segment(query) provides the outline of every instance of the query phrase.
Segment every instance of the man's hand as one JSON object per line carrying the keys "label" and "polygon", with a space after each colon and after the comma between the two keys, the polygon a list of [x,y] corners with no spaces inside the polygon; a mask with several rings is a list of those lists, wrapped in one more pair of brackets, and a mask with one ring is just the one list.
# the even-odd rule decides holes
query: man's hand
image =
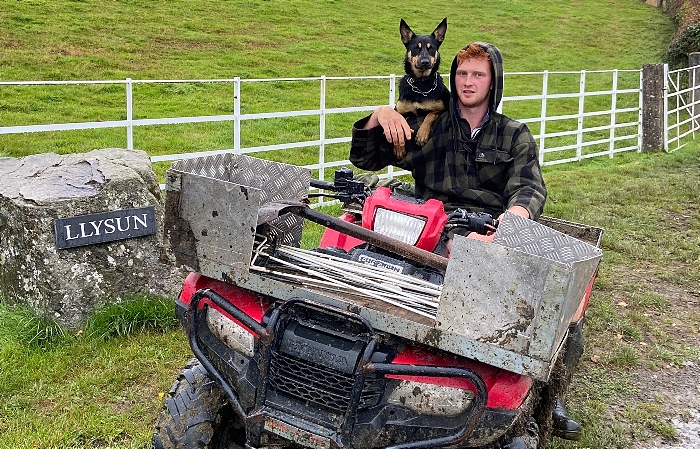
{"label": "man's hand", "polygon": [[[473,239],[491,243],[495,236],[495,232],[488,232],[487,235],[483,235],[473,232],[466,237]],[[512,213],[520,216],[529,219],[530,216],[528,211],[524,207],[515,205],[507,210]],[[498,218],[499,222],[505,214],[501,214]]]}
{"label": "man's hand", "polygon": [[366,124],[364,129],[369,129],[380,125],[388,142],[398,146],[405,146],[405,143],[412,138],[413,131],[408,124],[405,118],[395,110],[389,106],[381,106],[373,112]]}
{"label": "man's hand", "polygon": [[[521,206],[516,205],[509,208],[508,211],[516,215],[529,219],[530,217],[528,210]],[[501,214],[498,218],[499,221],[503,218],[504,214]]]}
{"label": "man's hand", "polygon": [[468,234],[467,238],[478,240],[490,243],[492,242],[495,236],[495,233],[491,232],[490,232],[486,235],[479,234],[475,232],[472,232]]}

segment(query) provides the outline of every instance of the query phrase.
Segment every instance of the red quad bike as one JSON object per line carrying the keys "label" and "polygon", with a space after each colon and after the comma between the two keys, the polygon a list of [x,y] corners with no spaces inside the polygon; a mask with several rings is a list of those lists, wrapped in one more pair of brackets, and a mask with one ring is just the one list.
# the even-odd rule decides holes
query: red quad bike
{"label": "red quad bike", "polygon": [[[165,235],[174,258],[191,269],[176,303],[176,312],[195,357],[181,372],[167,396],[152,439],[155,448],[380,448],[403,449],[437,447],[526,448],[547,447],[551,434],[551,417],[557,395],[570,377],[564,362],[570,331],[580,326],[600,258],[600,229],[545,217],[538,223],[507,213],[499,224],[487,214],[445,213],[442,202],[402,197],[381,186],[372,193],[346,169],[338,170],[332,183],[311,180],[307,169],[243,156],[222,155],[176,162],[167,173]],[[309,197],[322,195],[339,199],[346,211],[339,219],[309,208]],[[300,249],[302,226],[310,221],[326,227],[319,249]],[[455,235],[449,259],[441,256],[442,233],[452,230]],[[484,243],[458,234],[495,231],[494,243]],[[309,195],[310,185],[322,193]]]}

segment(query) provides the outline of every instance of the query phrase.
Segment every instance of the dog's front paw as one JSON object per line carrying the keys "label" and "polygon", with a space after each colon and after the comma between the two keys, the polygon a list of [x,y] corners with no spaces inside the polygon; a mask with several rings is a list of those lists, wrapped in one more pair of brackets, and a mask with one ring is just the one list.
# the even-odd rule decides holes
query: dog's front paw
{"label": "dog's front paw", "polygon": [[406,154],[406,150],[404,146],[395,145],[393,148],[393,153],[397,160],[400,160],[404,158]]}
{"label": "dog's front paw", "polygon": [[421,127],[417,132],[415,137],[415,141],[418,146],[421,147],[426,144],[429,139],[430,133],[430,128],[424,129],[424,127]]}

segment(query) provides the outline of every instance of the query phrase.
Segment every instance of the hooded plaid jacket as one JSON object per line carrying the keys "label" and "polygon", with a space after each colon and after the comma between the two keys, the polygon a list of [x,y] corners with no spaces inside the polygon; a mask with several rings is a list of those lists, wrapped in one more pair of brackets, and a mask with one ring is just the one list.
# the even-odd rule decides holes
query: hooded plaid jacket
{"label": "hooded plaid jacket", "polygon": [[[493,84],[490,98],[489,117],[475,138],[471,139],[471,130],[467,121],[459,117],[456,106],[457,100],[454,82],[457,65],[457,57],[452,62],[450,81],[452,96],[448,110],[442,113],[433,125],[428,142],[422,147],[417,147],[413,139],[406,143],[407,155],[398,162],[393,154],[393,145],[387,142],[380,126],[367,130],[362,128],[370,117],[357,121],[353,127],[350,160],[357,168],[373,171],[392,165],[411,171],[415,181],[416,197],[426,199],[434,198],[442,201],[448,211],[459,207],[475,212],[486,212],[496,217],[511,206],[518,205],[528,210],[531,219],[537,220],[542,212],[547,194],[539,165],[537,144],[527,126],[495,111],[503,94],[503,74],[501,53],[494,45],[483,43],[478,43],[489,54],[494,70]],[[414,130],[418,128],[423,118],[409,117],[408,123]]]}

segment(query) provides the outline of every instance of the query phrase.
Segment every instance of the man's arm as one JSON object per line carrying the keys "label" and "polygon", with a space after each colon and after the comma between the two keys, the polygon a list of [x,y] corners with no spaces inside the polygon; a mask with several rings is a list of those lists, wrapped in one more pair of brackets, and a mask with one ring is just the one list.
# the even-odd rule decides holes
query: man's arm
{"label": "man's arm", "polygon": [[[539,163],[536,143],[528,128],[524,124],[521,132],[515,137],[511,153],[514,158],[511,169],[508,170],[508,179],[504,193],[504,197],[507,201],[507,211],[529,219],[538,219],[544,208],[547,194]],[[489,242],[493,241],[495,234],[482,235],[475,233],[469,233],[468,238]],[[500,220],[505,214],[501,214],[498,218]]]}
{"label": "man's arm", "polygon": [[363,129],[369,129],[377,126],[381,126],[384,132],[387,142],[400,146],[404,146],[407,140],[411,139],[413,131],[408,124],[405,118],[394,109],[389,106],[382,106],[374,111],[365,125]]}
{"label": "man's arm", "polygon": [[411,136],[412,130],[404,117],[389,106],[382,106],[374,111],[370,116],[360,120],[354,124],[352,131],[352,139],[349,159],[353,165],[361,169],[373,171],[380,170],[390,165],[395,165],[410,170],[405,159],[401,161],[397,161],[393,153],[393,141],[401,139],[406,142],[406,136]]}
{"label": "man's arm", "polygon": [[[539,163],[537,145],[527,126],[522,125],[521,132],[515,137],[511,151],[514,159],[511,167],[508,171],[508,179],[504,193],[504,198],[507,203],[507,210],[534,220],[538,219],[544,208],[547,192]],[[528,215],[523,215],[524,210]]]}

